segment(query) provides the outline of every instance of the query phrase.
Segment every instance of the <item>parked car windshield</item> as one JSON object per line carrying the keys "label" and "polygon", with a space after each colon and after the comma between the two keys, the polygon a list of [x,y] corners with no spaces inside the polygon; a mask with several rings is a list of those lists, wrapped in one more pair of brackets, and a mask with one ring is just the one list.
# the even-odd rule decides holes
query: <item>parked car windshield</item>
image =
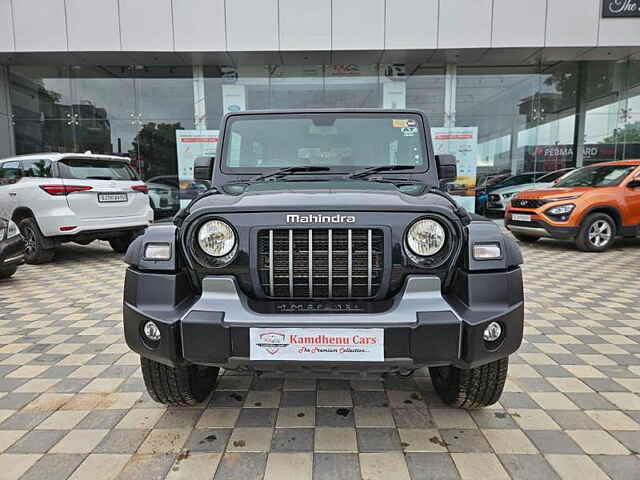
{"label": "parked car windshield", "polygon": [[354,113],[348,114],[322,113],[318,114],[279,114],[245,115],[229,118],[225,134],[223,170],[230,173],[260,173],[268,169],[278,169],[296,166],[313,166],[330,167],[331,171],[349,172],[367,167],[399,165],[415,167],[419,172],[426,169],[426,148],[424,138],[424,131],[420,117],[412,114]]}
{"label": "parked car windshield", "polygon": [[500,187],[498,188],[520,185],[534,182],[536,174],[532,173],[524,173],[526,174],[521,174],[510,177],[502,181],[495,185],[495,187]]}
{"label": "parked car windshield", "polygon": [[60,177],[68,179],[87,179],[120,180],[133,181],[138,179],[136,172],[128,163],[123,161],[83,158],[68,158],[58,162]]}
{"label": "parked car windshield", "polygon": [[571,171],[566,169],[565,169],[563,170],[559,170],[551,172],[537,179],[538,184],[539,183],[549,183],[553,182],[558,179],[564,175],[566,175]]}
{"label": "parked car windshield", "polygon": [[602,165],[600,166],[592,166],[586,167],[576,170],[555,184],[555,187],[561,188],[572,187],[602,187],[618,185],[624,178],[637,167],[633,165]]}

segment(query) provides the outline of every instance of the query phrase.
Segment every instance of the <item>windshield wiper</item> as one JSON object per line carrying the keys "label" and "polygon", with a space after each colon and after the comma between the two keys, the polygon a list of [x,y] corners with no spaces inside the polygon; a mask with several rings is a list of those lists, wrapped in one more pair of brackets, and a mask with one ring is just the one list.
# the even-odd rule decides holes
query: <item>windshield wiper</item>
{"label": "windshield wiper", "polygon": [[382,166],[370,167],[350,174],[347,178],[352,179],[357,179],[366,177],[374,173],[389,171],[410,170],[415,169],[415,166],[403,165],[390,165],[386,166]]}
{"label": "windshield wiper", "polygon": [[239,179],[234,181],[228,182],[225,184],[233,184],[244,183],[248,184],[263,181],[273,181],[287,176],[294,173],[307,172],[312,172],[329,171],[330,167],[312,166],[294,166],[292,167],[286,167],[271,173],[248,179],[244,180]]}
{"label": "windshield wiper", "polygon": [[424,185],[426,184],[423,180],[415,179],[386,178],[380,177],[374,177],[370,178],[367,178],[367,181],[379,183],[390,183],[396,185]]}

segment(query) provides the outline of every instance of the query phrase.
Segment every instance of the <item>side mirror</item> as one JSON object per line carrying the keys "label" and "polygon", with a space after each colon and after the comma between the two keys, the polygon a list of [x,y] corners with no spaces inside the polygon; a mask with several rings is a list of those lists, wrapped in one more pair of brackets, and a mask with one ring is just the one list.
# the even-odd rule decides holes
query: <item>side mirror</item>
{"label": "side mirror", "polygon": [[640,188],[640,178],[635,178],[631,180],[627,185],[628,188],[637,189],[635,188]]}
{"label": "side mirror", "polygon": [[195,159],[194,164],[194,180],[197,180],[209,182],[212,180],[215,157],[211,156],[200,156]]}
{"label": "side mirror", "polygon": [[438,155],[435,157],[438,174],[439,179],[441,183],[454,182],[457,178],[457,165],[455,156],[446,154],[447,155]]}

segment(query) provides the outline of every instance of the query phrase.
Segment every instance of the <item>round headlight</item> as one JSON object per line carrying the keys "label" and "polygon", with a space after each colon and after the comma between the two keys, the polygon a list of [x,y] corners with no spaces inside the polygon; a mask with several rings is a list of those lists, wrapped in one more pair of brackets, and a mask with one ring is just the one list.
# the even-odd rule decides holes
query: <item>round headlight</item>
{"label": "round headlight", "polygon": [[207,254],[214,257],[221,257],[230,253],[235,245],[235,235],[233,229],[225,222],[217,220],[212,220],[203,224],[198,231],[198,242],[201,249]]}
{"label": "round headlight", "polygon": [[413,253],[419,256],[432,256],[441,250],[445,244],[446,234],[442,225],[437,221],[429,219],[425,219],[414,223],[408,232],[407,239],[408,246]]}

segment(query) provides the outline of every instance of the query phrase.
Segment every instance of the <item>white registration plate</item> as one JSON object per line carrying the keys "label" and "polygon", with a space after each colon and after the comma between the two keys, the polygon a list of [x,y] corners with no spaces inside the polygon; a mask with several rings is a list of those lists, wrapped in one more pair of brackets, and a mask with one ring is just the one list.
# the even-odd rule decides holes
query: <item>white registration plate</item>
{"label": "white registration plate", "polygon": [[98,193],[98,201],[101,203],[110,203],[123,202],[127,202],[128,198],[126,193]]}
{"label": "white registration plate", "polygon": [[384,330],[379,328],[355,329],[315,328],[250,328],[250,360],[294,361],[379,362],[384,361]]}
{"label": "white registration plate", "polygon": [[512,220],[515,221],[527,222],[531,222],[531,215],[523,214],[512,214]]}

